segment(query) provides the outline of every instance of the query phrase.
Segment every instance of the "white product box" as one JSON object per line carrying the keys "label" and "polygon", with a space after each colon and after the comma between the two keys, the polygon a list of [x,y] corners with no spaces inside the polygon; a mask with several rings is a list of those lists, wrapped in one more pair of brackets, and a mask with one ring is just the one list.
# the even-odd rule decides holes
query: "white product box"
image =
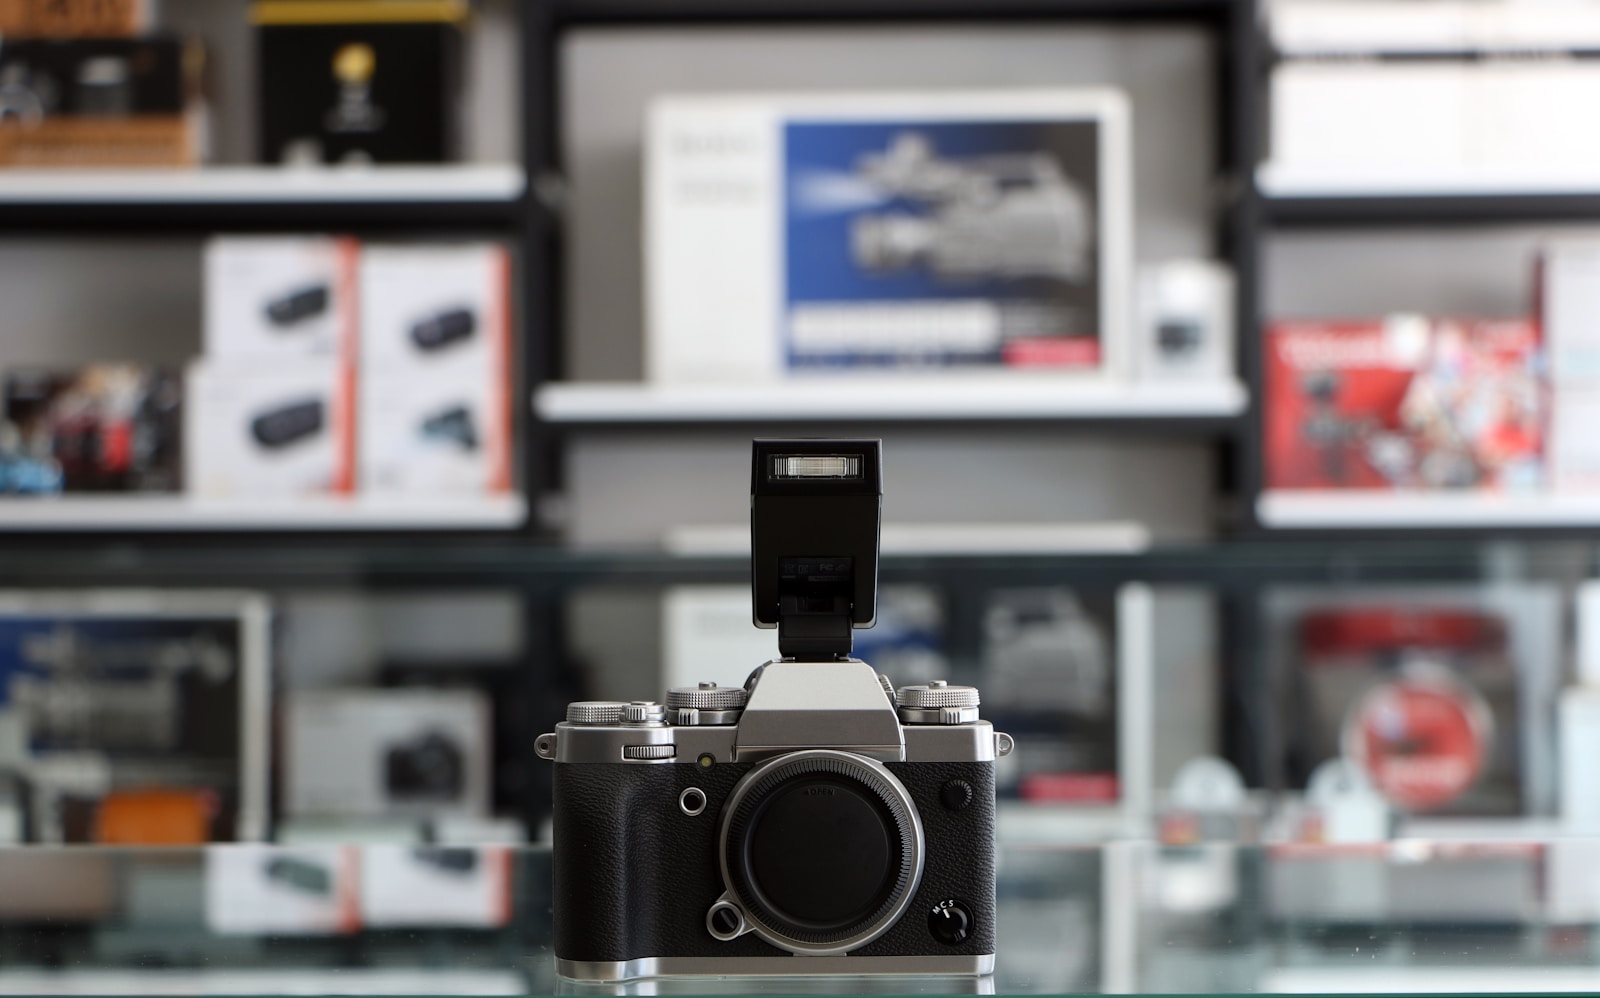
{"label": "white product box", "polygon": [[1367,62],[1288,62],[1281,63],[1273,70],[1270,83],[1270,122],[1271,160],[1274,165],[1389,171],[1393,173],[1460,170],[1467,162],[1469,115],[1468,64],[1453,62],[1378,64]]}
{"label": "white product box", "polygon": [[414,246],[369,245],[364,248],[360,265],[361,309],[361,362],[363,375],[383,374],[475,379],[486,388],[495,382],[503,386],[510,370],[510,267],[508,251],[498,243]]}
{"label": "white product box", "polygon": [[220,934],[249,935],[282,934],[311,935],[350,933],[360,928],[359,855],[355,848],[341,845],[293,846],[252,845],[210,848],[205,851],[206,924],[211,931]]}
{"label": "white product box", "polygon": [[359,483],[362,494],[447,495],[480,495],[506,492],[511,486],[510,412],[502,378],[486,386],[481,378],[441,377],[373,371],[364,378],[360,387]]}
{"label": "white product box", "polygon": [[663,688],[693,686],[704,680],[729,686],[742,686],[752,671],[761,664],[778,657],[777,631],[754,627],[750,586],[689,585],[668,587],[662,597]]}
{"label": "white product box", "polygon": [[1272,74],[1270,88],[1271,167],[1275,170],[1303,169],[1322,177],[1347,173],[1354,180],[1388,179],[1396,184],[1492,177],[1502,188],[1581,177],[1600,166],[1600,135],[1570,126],[1600,99],[1600,68],[1585,61],[1472,61],[1463,59],[1411,62],[1359,60],[1281,62]]}
{"label": "white product box", "polygon": [[360,887],[362,923],[371,927],[496,927],[508,924],[511,910],[511,852],[506,847],[419,846],[373,845],[362,850]]}
{"label": "white product box", "polygon": [[354,469],[354,387],[351,367],[339,361],[310,359],[291,365],[220,366],[201,361],[191,365],[187,373],[184,430],[185,479],[192,494],[208,498],[252,499],[350,492]]}
{"label": "white product box", "polygon": [[1551,377],[1554,382],[1600,382],[1600,241],[1571,241],[1553,242],[1543,248],[1540,258],[1540,312]]}
{"label": "white product box", "polygon": [[645,152],[646,366],[649,379],[662,383],[761,382],[793,375],[1048,375],[1121,375],[1125,370],[1132,267],[1128,102],[1122,92],[1098,89],[936,91],[660,97],[649,109]]}
{"label": "white product box", "polygon": [[204,251],[204,353],[209,359],[223,361],[296,360],[309,357],[351,357],[356,344],[358,243],[352,238],[325,236],[251,237],[226,236],[210,239]]}
{"label": "white product box", "polygon": [[304,692],[289,697],[285,726],[286,748],[284,811],[290,817],[485,816],[489,812],[490,712],[482,694],[465,690],[403,689]]}
{"label": "white product box", "polygon": [[1208,260],[1174,260],[1139,268],[1135,372],[1140,379],[1159,380],[1216,381],[1232,378],[1235,371],[1234,279],[1232,269],[1221,263]]}
{"label": "white product box", "polygon": [[1547,453],[1550,479],[1556,491],[1600,491],[1600,438],[1593,430],[1600,422],[1600,242],[1569,240],[1546,245],[1540,257],[1539,316],[1547,350],[1551,388]]}

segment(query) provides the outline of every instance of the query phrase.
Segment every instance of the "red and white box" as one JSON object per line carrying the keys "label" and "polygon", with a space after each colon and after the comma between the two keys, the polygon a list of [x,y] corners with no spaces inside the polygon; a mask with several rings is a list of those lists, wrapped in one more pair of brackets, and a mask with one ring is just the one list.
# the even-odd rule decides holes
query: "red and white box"
{"label": "red and white box", "polygon": [[511,305],[509,253],[500,244],[467,244],[451,246],[368,246],[361,262],[362,315],[359,480],[363,493],[418,496],[504,493],[511,488]]}
{"label": "red and white box", "polygon": [[353,362],[358,340],[358,302],[357,271],[360,247],[353,237],[319,236],[217,237],[207,242],[204,253],[204,354],[211,361],[230,364],[326,358]]}
{"label": "red and white box", "polygon": [[1538,325],[1527,319],[1463,319],[1394,315],[1382,319],[1339,322],[1277,322],[1268,329],[1265,347],[1265,474],[1267,488],[1289,490],[1521,490],[1538,488],[1544,481],[1544,426],[1546,390]]}
{"label": "red and white box", "polygon": [[187,415],[184,424],[184,479],[189,492],[203,498],[241,500],[274,499],[349,493],[354,485],[355,410],[353,369],[338,360],[307,359],[294,364],[241,366],[200,361],[189,366],[186,382]]}

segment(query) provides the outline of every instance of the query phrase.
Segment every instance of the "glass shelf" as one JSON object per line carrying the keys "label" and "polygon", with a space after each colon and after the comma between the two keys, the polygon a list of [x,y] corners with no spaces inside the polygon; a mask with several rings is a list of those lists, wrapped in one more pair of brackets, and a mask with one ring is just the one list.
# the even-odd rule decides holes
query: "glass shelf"
{"label": "glass shelf", "polygon": [[[1291,991],[1389,993],[1461,991],[1546,992],[1600,989],[1600,882],[1593,877],[1600,839],[1548,837],[1518,843],[1405,840],[1361,845],[1240,846],[1223,842],[1170,846],[1141,840],[1082,848],[1002,846],[998,859],[998,949],[995,973],[990,977],[740,976],[582,984],[557,977],[552,951],[551,854],[545,848],[477,847],[459,852],[486,864],[498,856],[508,904],[434,916],[384,907],[357,872],[349,880],[283,877],[263,888],[238,879],[281,858],[305,861],[307,847],[219,846],[202,849],[0,849],[0,994],[522,994],[995,994]],[[362,871],[410,851],[411,846],[311,846]],[[361,895],[348,918],[317,924],[314,901],[348,890]],[[281,905],[252,890],[285,895]],[[311,899],[295,910],[296,893]]]}

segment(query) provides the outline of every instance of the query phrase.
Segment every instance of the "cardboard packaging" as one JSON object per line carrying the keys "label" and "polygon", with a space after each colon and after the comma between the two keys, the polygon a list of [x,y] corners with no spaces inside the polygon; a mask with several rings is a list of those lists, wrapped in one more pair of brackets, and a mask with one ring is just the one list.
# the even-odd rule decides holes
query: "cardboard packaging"
{"label": "cardboard packaging", "polygon": [[262,839],[268,822],[271,612],[266,598],[251,593],[119,590],[75,592],[0,590],[0,744],[4,767],[26,781],[35,841],[149,845]]}
{"label": "cardboard packaging", "polygon": [[0,455],[0,493],[24,494],[55,491],[80,492],[176,492],[181,486],[183,383],[176,372],[133,364],[95,364],[76,371],[13,371],[4,376],[3,405],[0,416],[16,433],[15,447]]}
{"label": "cardboard packaging", "polygon": [[150,30],[153,0],[0,0],[0,35],[9,39],[36,37],[125,37],[138,35]]}
{"label": "cardboard packaging", "polygon": [[141,38],[7,39],[0,51],[0,166],[37,167],[64,166],[186,166],[200,162],[203,125],[196,100],[203,51],[198,44],[173,37],[154,36]]}
{"label": "cardboard packaging", "polygon": [[1234,279],[1232,270],[1223,263],[1207,260],[1172,260],[1139,268],[1135,373],[1143,380],[1219,381],[1233,378],[1235,371],[1235,336]]}
{"label": "cardboard packaging", "polygon": [[291,365],[224,366],[201,361],[191,364],[187,376],[189,415],[185,422],[185,478],[190,493],[207,498],[256,500],[345,493],[352,490],[354,474],[354,384],[349,367],[335,360],[308,359]]}
{"label": "cardboard packaging", "polygon": [[305,692],[291,695],[286,706],[284,812],[291,817],[399,817],[487,816],[489,796],[489,707],[481,693],[465,690],[408,689]]}
{"label": "cardboard packaging", "polygon": [[360,928],[360,852],[355,847],[339,845],[255,846],[205,851],[205,912],[207,929],[222,935],[322,935],[352,933]]}
{"label": "cardboard packaging", "polygon": [[1466,586],[1280,588],[1267,595],[1267,652],[1279,665],[1275,683],[1276,747],[1288,786],[1305,785],[1320,764],[1341,756],[1354,762],[1396,813],[1417,818],[1552,814],[1558,780],[1550,724],[1559,678],[1561,599],[1554,587],[1526,585],[1511,590]]}
{"label": "cardboard packaging", "polygon": [[465,1],[421,2],[414,0],[351,0],[317,3],[265,0],[250,7],[258,42],[259,158],[265,163],[439,163],[455,158],[458,144],[461,43],[459,25],[468,10]]}
{"label": "cardboard packaging", "polygon": [[1341,322],[1278,322],[1267,329],[1265,365],[1266,480],[1271,489],[1430,489],[1531,490],[1543,485],[1545,386],[1538,324],[1522,319],[1437,319],[1397,314],[1382,320]]}
{"label": "cardboard packaging", "polygon": [[353,363],[359,337],[357,272],[360,246],[353,238],[332,236],[278,236],[256,237],[224,236],[208,240],[204,253],[204,350],[207,360],[247,369],[259,362],[292,361],[307,358],[336,358]]}
{"label": "cardboard packaging", "polygon": [[457,246],[367,246],[361,261],[361,489],[374,494],[465,495],[504,492],[511,487],[511,360],[509,256],[503,245],[470,244]]}
{"label": "cardboard packaging", "polygon": [[511,851],[505,847],[413,846],[383,844],[367,846],[362,852],[360,891],[363,924],[374,928],[439,927],[492,928],[508,924],[511,911]]}
{"label": "cardboard packaging", "polygon": [[998,90],[984,91],[662,97],[649,108],[645,154],[647,375],[663,383],[771,381],[790,375],[1020,374],[1122,375],[1126,371],[1132,265],[1128,101],[1113,90]]}
{"label": "cardboard packaging", "polygon": [[1562,492],[1593,492],[1600,489],[1600,437],[1593,431],[1600,417],[1600,242],[1568,240],[1546,245],[1541,255],[1539,269],[1539,313],[1548,351],[1551,394],[1549,429],[1549,469],[1552,488]]}

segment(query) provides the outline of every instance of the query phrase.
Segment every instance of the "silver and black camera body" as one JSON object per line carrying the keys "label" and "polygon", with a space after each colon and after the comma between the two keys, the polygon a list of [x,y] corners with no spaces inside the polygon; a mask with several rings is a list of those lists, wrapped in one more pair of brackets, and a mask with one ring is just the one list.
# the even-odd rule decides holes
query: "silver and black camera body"
{"label": "silver and black camera body", "polygon": [[678,974],[984,974],[992,970],[995,950],[995,757],[1010,752],[1012,741],[978,718],[978,690],[939,682],[899,689],[850,653],[852,628],[870,626],[875,616],[882,449],[878,441],[756,440],[752,489],[752,582],[755,624],[779,629],[780,657],[757,668],[741,688],[709,684],[668,690],[664,702],[574,702],[564,723],[535,742],[538,755],[554,761],[554,945],[559,974],[601,981]]}

